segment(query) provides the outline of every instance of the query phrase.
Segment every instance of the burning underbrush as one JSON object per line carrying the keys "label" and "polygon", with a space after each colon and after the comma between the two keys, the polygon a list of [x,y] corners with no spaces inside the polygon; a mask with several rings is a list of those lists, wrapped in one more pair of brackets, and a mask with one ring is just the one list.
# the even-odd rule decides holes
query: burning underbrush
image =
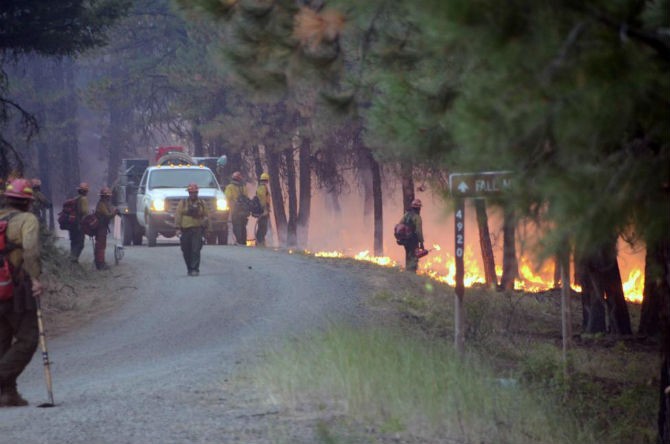
{"label": "burning underbrush", "polygon": [[[533,293],[544,292],[555,289],[553,263],[545,263],[539,268],[527,257],[522,256],[519,261],[519,277],[515,282],[515,290]],[[425,275],[438,282],[445,283],[453,287],[456,283],[455,279],[456,273],[454,257],[437,244],[433,244],[429,255],[420,260],[418,274]],[[319,251],[313,252],[306,249],[305,253],[324,258],[348,258],[373,263],[383,267],[404,268],[404,264],[400,264],[394,259],[388,256],[373,256],[369,250],[357,251]],[[476,286],[485,286],[484,272],[470,247],[466,247],[464,258],[465,266],[464,284],[467,289]],[[629,302],[642,303],[643,287],[644,282],[641,268],[634,268],[629,273],[627,279],[623,283],[625,297]],[[581,292],[581,287],[573,282],[571,286],[574,291]],[[495,272],[499,278],[503,272],[498,265]]]}

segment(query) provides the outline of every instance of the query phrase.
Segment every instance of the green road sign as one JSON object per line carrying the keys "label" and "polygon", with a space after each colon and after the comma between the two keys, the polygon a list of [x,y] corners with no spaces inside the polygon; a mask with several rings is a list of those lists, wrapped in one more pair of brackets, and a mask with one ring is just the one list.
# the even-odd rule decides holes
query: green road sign
{"label": "green road sign", "polygon": [[490,196],[498,195],[511,189],[513,181],[513,173],[510,171],[496,171],[492,172],[462,173],[454,173],[449,175],[449,188],[452,196],[456,198],[463,197],[478,197],[480,198]]}

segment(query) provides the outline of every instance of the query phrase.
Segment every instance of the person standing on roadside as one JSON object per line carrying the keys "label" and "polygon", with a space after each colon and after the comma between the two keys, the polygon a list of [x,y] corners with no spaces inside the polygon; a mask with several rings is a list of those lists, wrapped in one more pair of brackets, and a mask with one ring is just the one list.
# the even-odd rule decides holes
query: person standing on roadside
{"label": "person standing on roadside", "polygon": [[208,215],[206,206],[204,201],[198,198],[198,185],[192,182],[187,188],[188,194],[188,198],[180,201],[176,209],[175,222],[177,229],[181,231],[180,244],[187,270],[188,276],[199,276],[200,252],[202,248],[204,231],[208,229]]}
{"label": "person standing on roadside", "polygon": [[422,229],[422,220],[420,214],[422,203],[420,199],[414,199],[411,203],[411,207],[407,211],[403,217],[402,221],[413,228],[413,232],[403,245],[405,249],[406,267],[406,271],[411,271],[416,273],[418,266],[418,258],[416,253],[417,247],[423,250],[424,248],[424,239]]}
{"label": "person standing on roadside", "polygon": [[89,206],[87,196],[89,189],[88,183],[82,181],[77,189],[78,196],[76,197],[77,201],[76,210],[76,219],[73,225],[69,230],[70,244],[70,259],[72,263],[77,263],[85,245],[85,235],[82,229],[81,224],[83,217],[87,215],[89,211]]}
{"label": "person standing on roadside", "polygon": [[33,199],[33,191],[30,182],[24,179],[15,179],[8,184],[3,194],[7,206],[0,211],[0,221],[6,222],[5,237],[6,244],[1,253],[3,262],[7,260],[9,264],[14,287],[8,298],[0,300],[0,407],[13,407],[29,405],[17,390],[17,379],[31,360],[39,341],[36,298],[41,296],[43,289],[40,281],[41,267],[39,233],[39,221],[30,211],[30,206]]}
{"label": "person standing on roadside", "polygon": [[41,180],[37,178],[32,179],[33,199],[34,199],[31,206],[33,214],[35,214],[39,221],[42,227],[46,227],[47,219],[47,213],[48,209],[52,208],[52,204],[41,191]]}
{"label": "person standing on roadside", "polygon": [[100,190],[100,198],[96,206],[95,214],[98,220],[98,225],[95,234],[94,259],[97,270],[105,270],[110,268],[105,261],[105,253],[107,240],[107,236],[109,232],[109,223],[119,212],[111,203],[112,192],[110,188],[105,186]]}
{"label": "person standing on roadside", "polygon": [[233,231],[238,245],[246,245],[247,237],[247,226],[249,214],[249,209],[242,206],[240,202],[240,196],[248,197],[241,172],[237,171],[231,175],[231,182],[226,187],[224,191],[230,210],[230,214]]}
{"label": "person standing on roadside", "polygon": [[258,198],[261,206],[262,212],[257,218],[256,232],[255,237],[257,246],[265,246],[265,239],[268,229],[270,206],[270,196],[268,186],[269,178],[269,174],[264,172],[260,177],[260,183],[256,190],[256,195]]}

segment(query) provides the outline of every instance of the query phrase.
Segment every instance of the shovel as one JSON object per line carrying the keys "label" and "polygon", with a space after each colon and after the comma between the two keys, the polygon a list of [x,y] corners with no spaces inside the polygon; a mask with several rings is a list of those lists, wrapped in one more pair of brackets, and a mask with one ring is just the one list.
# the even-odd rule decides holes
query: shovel
{"label": "shovel", "polygon": [[47,350],[45,329],[43,324],[40,296],[35,297],[37,312],[37,317],[39,333],[39,340],[42,353],[42,358],[44,366],[45,377],[48,395],[50,402],[46,402],[39,405],[37,407],[43,408],[55,406],[53,394],[51,373],[50,368],[50,363]]}

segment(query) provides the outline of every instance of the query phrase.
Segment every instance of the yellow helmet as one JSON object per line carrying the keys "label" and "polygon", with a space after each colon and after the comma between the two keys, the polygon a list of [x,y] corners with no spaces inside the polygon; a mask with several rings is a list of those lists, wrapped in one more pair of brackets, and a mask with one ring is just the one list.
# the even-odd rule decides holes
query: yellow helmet
{"label": "yellow helmet", "polygon": [[260,176],[260,180],[263,181],[269,181],[269,174],[264,172]]}

